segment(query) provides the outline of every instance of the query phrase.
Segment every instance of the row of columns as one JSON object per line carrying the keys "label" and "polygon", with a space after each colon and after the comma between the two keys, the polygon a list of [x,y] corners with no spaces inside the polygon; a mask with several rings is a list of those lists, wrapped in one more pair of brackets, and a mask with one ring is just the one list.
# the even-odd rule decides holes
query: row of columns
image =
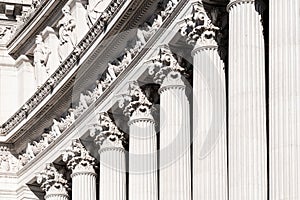
{"label": "row of columns", "polygon": [[[147,98],[136,81],[129,84],[128,93],[120,100],[120,104],[124,109],[124,114],[130,118],[128,123],[130,135],[129,156],[129,190],[128,194],[130,199],[142,199],[157,200],[158,198],[165,199],[191,199],[191,172],[189,103],[186,93],[185,84],[182,79],[180,72],[182,69],[179,65],[169,49],[166,47],[161,49],[159,56],[153,59],[154,63],[159,63],[162,65],[153,65],[156,76],[154,78],[156,82],[161,84],[160,93],[162,97],[161,122],[163,125],[160,144],[162,151],[160,159],[160,166],[158,162],[157,134],[155,128],[155,121],[152,114],[152,104]],[[95,141],[99,146],[100,167],[99,190],[100,199],[115,199],[126,200],[126,177],[125,136],[117,127],[107,113],[100,113],[98,123],[94,125],[90,128],[90,135],[95,138]],[[95,166],[95,160],[78,140],[74,140],[71,145],[63,154],[63,159],[67,164],[68,169],[72,170],[72,199],[79,199],[96,200],[96,174],[93,166]],[[158,166],[161,170],[160,191],[160,198],[158,191]],[[47,199],[49,191],[45,189]],[[64,198],[68,197],[64,194]]]}
{"label": "row of columns", "polygon": [[[150,73],[155,74],[154,81],[161,85],[160,91],[160,155],[158,164],[155,124],[151,111],[152,105],[135,81],[130,84],[128,92],[123,100],[124,114],[129,117],[130,144],[129,149],[129,200],[140,199],[154,200],[159,199],[191,199],[191,169],[193,174],[193,199],[232,199],[259,199],[263,200],[268,198],[267,167],[267,144],[265,47],[262,22],[263,2],[254,0],[231,0],[227,8],[229,13],[229,58],[228,81],[228,135],[226,124],[226,88],[224,64],[219,54],[218,33],[220,27],[216,27],[200,4],[194,5],[192,17],[187,18],[182,28],[182,34],[188,36],[188,42],[194,45],[192,56],[194,60],[193,89],[193,167],[191,168],[189,110],[189,103],[186,93],[185,84],[180,73],[183,69],[178,64],[168,47],[162,47],[158,56],[153,59]],[[278,0],[270,2],[270,138],[270,199],[298,199],[300,194],[297,188],[299,176],[297,172],[299,165],[297,154],[299,141],[297,136],[298,86],[298,70],[296,65],[300,59],[296,52],[300,52],[300,29],[297,25],[300,3],[295,0],[284,2]],[[100,147],[100,161],[104,161],[100,166],[100,199],[126,199],[126,188],[124,136],[105,114],[100,121],[100,134],[92,133]],[[82,180],[95,183],[95,172],[89,171],[86,180],[80,172]],[[85,181],[80,181],[76,184],[75,174],[73,176],[74,187]],[[158,167],[160,171],[160,181],[158,189]],[[285,17],[278,15],[279,7]],[[101,121],[109,120],[108,127],[106,122],[101,126]],[[290,21],[296,22],[291,26]]]}

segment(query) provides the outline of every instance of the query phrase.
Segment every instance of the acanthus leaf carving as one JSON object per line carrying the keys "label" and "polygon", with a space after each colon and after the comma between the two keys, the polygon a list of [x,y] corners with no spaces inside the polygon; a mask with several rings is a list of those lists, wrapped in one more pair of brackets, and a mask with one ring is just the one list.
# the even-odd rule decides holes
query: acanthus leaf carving
{"label": "acanthus leaf carving", "polygon": [[150,116],[151,114],[151,110],[152,104],[148,99],[139,86],[137,82],[138,81],[133,81],[129,83],[129,87],[126,94],[123,94],[120,100],[119,101],[119,107],[124,108],[123,112],[125,116],[132,117],[136,115]]}
{"label": "acanthus leaf carving", "polygon": [[180,65],[169,48],[168,46],[164,46],[160,48],[158,55],[151,59],[150,60],[151,63],[149,69],[149,73],[150,75],[154,75],[154,82],[158,84],[162,84],[166,77],[172,72],[180,72],[184,71],[184,68],[180,66]]}
{"label": "acanthus leaf carving", "polygon": [[75,169],[80,168],[78,169],[83,169],[94,172],[95,162],[95,158],[90,155],[90,154],[80,141],[79,139],[75,139],[71,142],[73,143],[62,153],[62,160],[66,163],[68,168],[72,170],[74,172]]}
{"label": "acanthus leaf carving", "polygon": [[63,176],[61,173],[59,173],[52,163],[47,163],[45,169],[40,172],[40,173],[36,175],[37,181],[37,183],[41,185],[41,189],[46,192],[46,194],[50,192],[52,193],[56,192],[65,193],[66,196],[67,194],[67,190],[69,189],[68,182]]}
{"label": "acanthus leaf carving", "polygon": [[182,36],[187,36],[187,41],[189,44],[203,46],[208,45],[212,45],[217,46],[217,33],[220,29],[216,26],[214,24],[217,18],[217,10],[213,10],[211,14],[211,18],[213,19],[210,19],[205,10],[202,4],[198,4],[194,5],[192,10],[192,14],[188,16],[184,19],[184,23],[181,27],[180,31]]}
{"label": "acanthus leaf carving", "polygon": [[100,149],[111,148],[123,148],[126,143],[126,139],[125,134],[118,129],[118,128],[106,112],[102,112],[104,113],[99,113],[99,117],[98,122],[97,124],[93,124],[90,129],[90,134],[92,138],[93,136],[95,141],[100,147]]}

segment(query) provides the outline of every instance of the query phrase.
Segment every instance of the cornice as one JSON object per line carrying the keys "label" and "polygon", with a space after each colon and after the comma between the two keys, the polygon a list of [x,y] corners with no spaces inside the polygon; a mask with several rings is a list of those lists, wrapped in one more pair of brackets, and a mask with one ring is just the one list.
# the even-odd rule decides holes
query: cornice
{"label": "cornice", "polygon": [[20,26],[18,28],[14,35],[7,44],[7,47],[10,55],[16,59],[20,54],[17,52],[25,48],[23,48],[24,40],[27,46],[30,39],[30,38],[34,38],[39,32],[43,24],[46,24],[45,21],[50,21],[46,19],[48,19],[52,12],[53,14],[54,15],[60,14],[60,12],[53,12],[51,11],[58,9],[68,1],[66,0],[62,0],[58,1],[54,0],[44,0],[41,5],[38,6],[34,12],[32,12],[30,18],[26,21]]}
{"label": "cornice", "polygon": [[[75,130],[78,124],[82,123],[83,119],[84,121],[86,117],[91,115],[91,113],[93,113],[95,106],[99,105],[98,104],[96,105],[95,104],[91,105],[77,120],[76,123],[74,123],[61,135],[52,143],[43,151],[43,156],[42,154],[38,154],[30,163],[30,164],[23,167],[18,173],[20,175],[24,174],[26,171],[30,169],[29,165],[33,165],[41,159],[46,155],[50,153],[54,147],[55,146],[59,144],[67,137]],[[104,100],[107,96],[106,94],[111,90],[105,90],[103,94],[97,101],[100,99],[102,99],[104,96]],[[84,133],[85,132],[81,133],[84,134]]]}
{"label": "cornice", "polygon": [[[141,64],[145,57],[149,56],[150,50],[153,46],[157,44],[158,40],[161,40],[162,35],[166,36],[165,31],[172,25],[176,24],[175,20],[179,20],[176,18],[188,2],[186,1],[180,1],[174,11],[170,16],[164,23],[162,27],[148,42],[145,48],[141,50],[139,54],[133,59],[133,61],[120,75],[111,85],[109,90],[104,91],[103,95],[102,95],[77,119],[76,123],[72,124],[65,132],[65,133],[59,136],[55,142],[51,143],[45,150],[42,154],[37,155],[34,160],[31,161],[30,164],[21,169],[17,174],[19,178],[19,182],[23,183],[30,179],[28,173],[40,167],[42,160],[48,159],[56,159],[56,154],[58,154],[55,150],[59,149],[62,147],[66,146],[66,142],[70,141],[68,138],[80,137],[87,133],[88,129],[86,126],[82,127],[81,124],[83,123],[87,124],[95,118],[95,109],[103,111],[107,110],[112,103],[109,99],[115,96],[113,93],[121,83],[127,82],[128,76],[134,74],[135,74],[134,69],[136,69],[137,65]],[[34,169],[31,168],[35,165]]]}
{"label": "cornice", "polygon": [[[54,73],[28,101],[10,118],[1,126],[0,131],[0,135],[6,135],[13,129],[31,113],[45,98],[51,94],[53,90],[65,77],[78,62],[78,61],[87,51],[90,46],[99,35],[103,33],[104,29],[104,25],[101,18],[99,19],[86,35],[79,43],[69,56],[66,59]],[[111,13],[112,7],[116,7],[115,2],[119,2],[118,7],[113,9],[115,11],[110,17],[107,21],[107,23],[111,22],[114,17],[126,1],[127,0],[113,0],[109,7],[106,10]]]}

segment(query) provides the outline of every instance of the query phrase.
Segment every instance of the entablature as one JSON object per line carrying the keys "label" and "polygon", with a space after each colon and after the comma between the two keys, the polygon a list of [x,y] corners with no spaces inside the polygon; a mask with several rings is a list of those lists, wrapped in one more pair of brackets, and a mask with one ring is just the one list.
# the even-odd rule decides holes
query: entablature
{"label": "entablature", "polygon": [[[126,67],[119,72],[102,93],[95,100],[90,102],[84,112],[74,121],[50,144],[44,149],[42,153],[37,154],[33,159],[17,172],[21,185],[32,181],[34,173],[43,169],[44,163],[53,162],[61,157],[61,152],[59,151],[70,145],[74,138],[81,138],[85,144],[91,143],[92,139],[89,135],[90,125],[96,123],[97,115],[103,112],[113,112],[112,108],[118,103],[118,95],[123,93],[128,87],[128,83],[132,81],[138,81],[143,84],[153,84],[153,81],[149,81],[148,69],[154,57],[157,57],[161,48],[167,46],[173,49],[177,49],[179,54],[189,57],[193,47],[184,44],[185,50],[179,43],[185,43],[179,32],[185,16],[190,14],[194,4],[199,4],[199,1],[181,1],[177,2],[173,9],[161,22],[153,35],[151,35],[143,46],[128,59],[131,48],[127,48],[121,57],[120,63],[126,62]],[[63,113],[73,100],[78,98],[82,94],[84,90],[90,90],[91,81],[97,80],[98,73],[105,74],[107,79],[108,70],[106,68],[108,63],[112,61],[109,54],[116,56],[121,53],[117,48],[124,48],[129,44],[125,41],[130,39],[131,30],[120,37],[110,37],[122,30],[129,30],[142,21],[144,15],[143,10],[147,10],[154,5],[157,1],[149,1],[145,4],[135,5],[134,11],[130,12],[130,5],[128,5],[127,10],[120,20],[116,20],[114,24],[108,25],[106,30],[107,36],[97,37],[91,45],[77,62],[68,74],[46,98],[42,100],[43,105],[38,105],[34,112],[29,114],[21,126],[15,128],[15,132],[6,141],[14,142],[14,146],[18,153],[25,148],[23,143],[31,141],[43,133],[43,129],[50,126],[57,113]],[[155,25],[160,18],[156,15],[151,26]],[[142,42],[140,37],[136,42]],[[140,27],[135,33],[142,30]],[[102,47],[107,45],[107,50]],[[95,155],[95,151],[90,153]],[[92,86],[96,86],[95,82]],[[87,100],[82,100],[82,103]]]}

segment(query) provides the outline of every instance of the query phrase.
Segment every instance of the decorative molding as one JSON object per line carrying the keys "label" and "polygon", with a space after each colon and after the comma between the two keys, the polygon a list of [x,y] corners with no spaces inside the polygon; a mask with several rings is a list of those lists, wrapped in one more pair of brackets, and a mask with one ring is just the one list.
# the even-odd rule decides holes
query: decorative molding
{"label": "decorative molding", "polygon": [[[81,93],[79,102],[77,107],[69,109],[69,113],[66,117],[59,120],[54,119],[53,124],[50,128],[50,132],[42,134],[43,138],[39,141],[35,141],[28,144],[27,148],[23,154],[19,155],[19,162],[21,167],[22,167],[32,160],[35,156],[41,152],[52,142],[64,132],[67,128],[73,124],[76,119],[84,113],[92,103],[96,101],[103,93],[112,83],[116,79],[113,79],[108,69],[104,77],[106,77],[102,81],[98,80],[96,82],[97,86],[91,91],[88,91]],[[132,62],[133,58],[137,55],[144,45],[140,46],[137,38],[136,43],[133,48],[125,49],[125,53],[121,57],[117,58],[118,62],[114,61],[108,64],[108,68],[115,70],[115,67],[123,69],[116,73],[116,78],[120,75],[123,70]],[[42,96],[39,95],[39,99],[34,99],[34,105],[25,104],[19,117],[24,119],[28,115],[53,89],[57,85],[61,78],[57,77],[56,79],[52,76],[47,80],[46,84],[49,84],[47,88],[45,88],[45,84],[40,89],[44,89],[45,94]],[[170,0],[167,4],[165,10],[160,12],[161,16],[156,16],[156,19],[150,27],[151,37],[146,40],[147,41],[152,37],[155,32],[151,31],[153,29],[157,30],[163,24],[157,22],[161,17],[164,21],[166,19],[177,4],[175,0]],[[141,106],[137,111],[136,114],[140,114],[140,117],[144,116],[148,120],[149,120],[150,109],[145,114],[144,110],[149,108]],[[61,67],[54,73],[63,78],[63,74],[68,72],[71,68],[71,64],[69,62],[69,68],[63,71],[59,72],[59,70],[64,70]],[[114,136],[111,136],[105,145],[102,145],[102,149],[106,145],[107,147],[111,145],[108,141],[113,141],[115,140]],[[76,58],[72,53],[64,63],[68,64],[68,59],[72,58],[72,62],[76,62]],[[98,20],[98,21],[89,32],[96,26],[100,24],[102,26],[104,22]],[[121,138],[119,145],[120,144],[124,145],[125,138]],[[91,129],[99,130],[98,125],[94,125]],[[81,50],[76,47],[75,52],[80,54]],[[3,134],[7,132],[0,128],[0,136],[1,134],[1,129]],[[20,121],[16,122],[15,126],[21,122],[21,118]],[[8,131],[13,129],[12,126]],[[32,149],[37,149],[33,152]],[[48,139],[44,139],[45,136]],[[154,119],[150,119],[152,121]],[[85,39],[81,40],[84,41]]]}
{"label": "decorative molding", "polygon": [[230,3],[228,4],[226,8],[227,12],[230,12],[233,7],[244,4],[248,3],[249,4],[254,4],[259,7],[256,8],[259,8],[259,14],[262,14],[265,9],[266,9],[266,5],[264,1],[262,0],[230,0]]}
{"label": "decorative molding", "polygon": [[104,113],[99,113],[99,116],[98,123],[91,126],[89,130],[90,130],[90,136],[96,139],[93,140],[100,146],[100,152],[104,149],[111,148],[121,148],[123,149],[126,142],[125,134],[118,129],[118,128],[106,112],[102,112]]}
{"label": "decorative molding", "polygon": [[31,7],[27,10],[22,12],[22,14],[20,18],[21,21],[25,23],[31,19],[36,11],[44,5],[44,3],[45,3],[50,0],[32,0],[32,2]]}
{"label": "decorative molding", "polygon": [[252,3],[250,4],[254,3],[253,4],[257,1],[255,0],[230,0],[230,2],[227,6],[227,8],[226,8],[229,13],[232,8],[233,7],[239,4]]}
{"label": "decorative molding", "polygon": [[77,171],[83,172],[82,171],[90,172],[94,172],[95,162],[95,157],[94,159],[82,144],[79,139],[74,139],[72,142],[71,146],[66,149],[62,154],[62,159],[67,165],[68,169],[71,169],[73,173]]}
{"label": "decorative molding", "polygon": [[54,194],[63,194],[67,195],[67,191],[69,188],[67,180],[63,178],[63,175],[59,173],[52,163],[47,163],[45,169],[36,176],[37,180],[37,183],[41,185],[41,189],[46,192],[46,196],[48,194],[56,195]]}
{"label": "decorative molding", "polygon": [[[127,0],[113,0],[109,6],[106,10],[107,16],[106,18],[100,17],[93,27],[89,30],[85,37],[84,37],[70,54],[60,66],[54,73],[38,90],[16,113],[1,126],[0,131],[0,135],[6,135],[15,127],[22,121],[27,118],[27,115],[31,113],[48,95],[50,95],[53,90],[63,79],[68,73],[76,64],[78,59],[80,59],[87,50],[94,40],[99,35],[103,32],[108,23],[112,20],[115,15],[126,1]],[[24,111],[22,108],[27,106],[28,110]]]}

